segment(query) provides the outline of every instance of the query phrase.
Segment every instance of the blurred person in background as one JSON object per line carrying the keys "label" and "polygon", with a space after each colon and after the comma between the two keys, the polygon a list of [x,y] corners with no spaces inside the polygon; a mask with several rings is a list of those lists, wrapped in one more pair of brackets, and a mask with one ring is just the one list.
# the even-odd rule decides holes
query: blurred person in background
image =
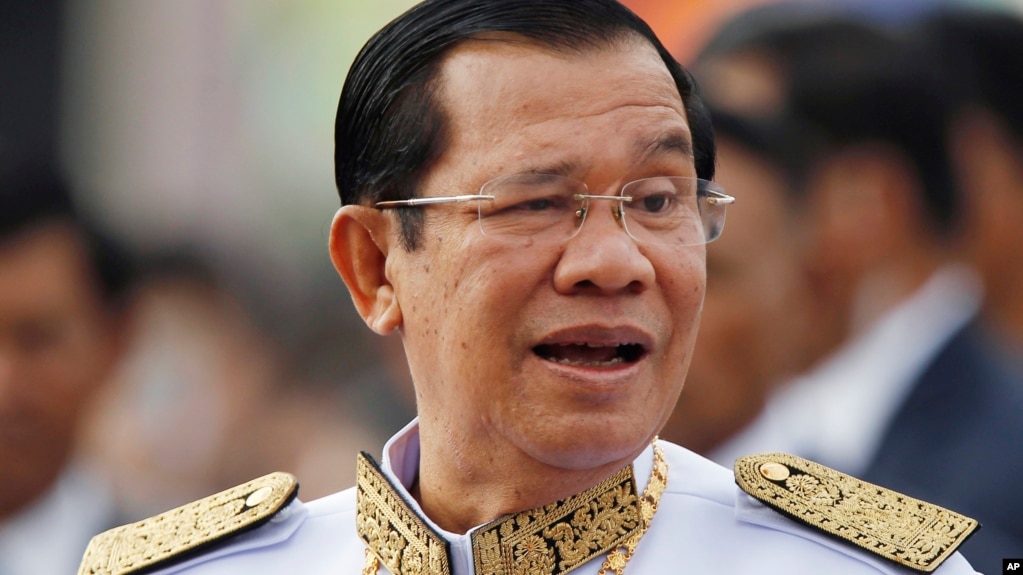
{"label": "blurred person in background", "polygon": [[[776,144],[771,123],[718,110],[711,106],[718,153],[717,181],[728,190],[734,190],[743,199],[728,210],[729,232],[707,247],[707,293],[696,347],[684,391],[661,436],[712,458],[715,449],[751,422],[759,413],[773,388],[807,367],[820,347],[809,342],[824,340],[820,310],[813,310],[807,279],[798,256],[796,225],[785,169],[775,161]],[[817,313],[814,333],[810,333],[809,313]]]}
{"label": "blurred person in background", "polygon": [[965,256],[981,276],[985,290],[981,311],[985,324],[992,332],[992,344],[1002,348],[1010,362],[1023,362],[1023,258],[1023,57],[1023,21],[1018,15],[1004,11],[948,7],[938,11],[923,24],[923,32],[935,57],[952,77],[957,105],[950,123],[949,144],[965,198],[962,238]]}
{"label": "blurred person in background", "polygon": [[118,510],[108,487],[98,480],[91,467],[79,456],[78,441],[85,412],[118,361],[126,339],[125,301],[131,275],[126,255],[96,229],[77,208],[68,188],[53,168],[17,165],[0,166],[0,482],[0,573],[7,575],[41,575],[73,573],[91,535],[131,518]]}
{"label": "blurred person in background", "polygon": [[354,476],[354,462],[340,455],[376,439],[348,409],[340,386],[315,385],[299,376],[286,351],[253,317],[240,294],[204,260],[199,248],[168,248],[139,257],[137,285],[131,297],[132,335],[123,360],[90,415],[86,434],[90,456],[102,463],[124,506],[142,517],[277,469],[290,469],[302,475],[304,492],[323,495]]}
{"label": "blurred person in background", "polygon": [[884,29],[860,16],[804,6],[789,7],[797,17],[769,22],[744,41],[772,46],[781,59],[785,135],[778,148],[800,150],[789,165],[800,230],[801,257],[813,280],[815,294],[839,314],[842,341],[822,361],[775,392],[758,418],[717,453],[725,459],[763,450],[789,451],[910,494],[971,512],[986,528],[964,546],[964,553],[983,571],[992,572],[1022,544],[1019,519],[1023,514],[1015,487],[1023,465],[1023,392],[1006,365],[992,351],[976,317],[982,291],[975,275],[956,259],[957,232],[965,201],[956,183],[942,133],[949,95],[935,58],[908,32]]}
{"label": "blurred person in background", "polygon": [[[721,112],[730,114],[735,117],[766,121],[776,118],[784,108],[788,87],[788,72],[782,48],[770,38],[764,38],[765,31],[774,28],[777,8],[773,4],[765,7],[746,10],[721,23],[697,54],[692,65],[694,74],[699,78],[704,96],[709,104]],[[794,17],[790,13],[782,16],[787,21]],[[792,8],[785,7],[784,12],[795,12]]]}

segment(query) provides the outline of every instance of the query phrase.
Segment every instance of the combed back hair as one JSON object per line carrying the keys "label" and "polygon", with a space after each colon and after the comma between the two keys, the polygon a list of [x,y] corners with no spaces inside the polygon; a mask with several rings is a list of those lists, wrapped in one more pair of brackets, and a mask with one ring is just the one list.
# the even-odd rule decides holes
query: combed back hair
{"label": "combed back hair", "polygon": [[[335,124],[335,180],[342,204],[371,204],[379,201],[406,199],[418,196],[420,179],[444,152],[448,141],[446,112],[438,101],[437,79],[442,58],[460,42],[491,32],[514,33],[541,47],[563,52],[592,50],[612,46],[633,36],[643,37],[654,46],[675,81],[684,105],[693,140],[696,173],[704,180],[714,177],[714,141],[709,116],[704,110],[691,75],[674,59],[645,22],[615,0],[428,0],[410,9],[375,34],[358,54],[349,71],[340,99]],[[398,210],[402,247],[415,250],[422,232],[422,210]]]}

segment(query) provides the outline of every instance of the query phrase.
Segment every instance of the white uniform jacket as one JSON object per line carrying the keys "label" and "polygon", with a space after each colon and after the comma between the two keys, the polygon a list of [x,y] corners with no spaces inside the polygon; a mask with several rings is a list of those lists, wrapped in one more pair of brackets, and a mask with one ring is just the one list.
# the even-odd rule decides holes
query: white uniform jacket
{"label": "white uniform jacket", "polygon": [[[755,573],[759,575],[905,574],[915,572],[789,518],[757,501],[736,486],[733,472],[676,445],[658,441],[668,468],[668,479],[655,516],[624,571],[628,575],[678,573],[698,575]],[[200,553],[155,571],[162,574],[215,575],[248,575],[293,573],[307,575],[357,575],[365,569],[367,545],[357,532],[357,495],[354,488],[310,502],[292,501],[264,525],[204,549]],[[471,531],[463,535],[443,531],[425,517],[406,489],[417,473],[419,454],[418,427],[415,421],[386,443],[381,470],[411,511],[448,543],[448,563],[452,575],[476,574]],[[636,490],[641,493],[650,479],[654,463],[653,448],[648,448],[633,463]],[[957,552],[933,572],[939,575],[969,574],[975,572]],[[572,568],[577,575],[596,575],[607,554],[601,553]],[[381,565],[379,573],[389,572]]]}

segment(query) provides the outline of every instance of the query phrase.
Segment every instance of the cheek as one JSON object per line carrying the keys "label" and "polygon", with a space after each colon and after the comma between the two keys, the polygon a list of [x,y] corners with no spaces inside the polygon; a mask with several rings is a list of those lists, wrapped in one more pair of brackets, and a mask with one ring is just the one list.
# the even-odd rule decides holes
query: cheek
{"label": "cheek", "polygon": [[669,348],[667,352],[665,369],[671,370],[663,377],[684,381],[686,373],[688,373],[699,328],[706,290],[706,278],[702,251],[675,260],[674,273],[669,275],[661,274],[658,284],[664,295],[664,304],[663,317],[671,323],[665,327],[668,334]]}
{"label": "cheek", "polygon": [[698,319],[702,309],[707,286],[704,251],[695,249],[675,259],[671,273],[661,275],[659,282],[666,294],[672,313],[684,317],[688,315]]}
{"label": "cheek", "polygon": [[[493,340],[502,337],[521,306],[515,305],[523,290],[515,288],[517,277],[522,275],[514,259],[487,249],[484,243],[449,245],[444,240],[436,239],[431,245],[421,248],[423,254],[432,253],[433,257],[417,256],[404,265],[415,272],[404,276],[398,295],[403,314],[405,337],[417,340],[416,349],[430,349],[429,354],[473,354],[483,345],[494,345]],[[419,359],[429,362],[432,358],[425,356]]]}

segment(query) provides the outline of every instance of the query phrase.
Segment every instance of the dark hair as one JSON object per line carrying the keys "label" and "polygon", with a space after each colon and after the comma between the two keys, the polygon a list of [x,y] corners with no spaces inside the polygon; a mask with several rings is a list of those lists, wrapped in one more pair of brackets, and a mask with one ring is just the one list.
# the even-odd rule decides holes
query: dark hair
{"label": "dark hair", "polygon": [[[335,124],[335,181],[343,204],[415,198],[420,177],[445,150],[447,117],[436,99],[435,81],[443,56],[461,41],[489,32],[516,33],[541,46],[563,50],[579,50],[606,46],[635,33],[653,44],[675,81],[683,101],[692,134],[696,169],[699,178],[712,179],[714,170],[714,143],[710,120],[701,103],[692,77],[670,54],[645,22],[615,0],[426,0],[390,23],[370,39],[353,62],[342,91]],[[423,218],[419,210],[399,210],[402,242],[406,249],[416,249]]]}
{"label": "dark hair", "polygon": [[[701,56],[701,61],[747,50],[765,51],[780,63],[785,103],[781,112],[779,150],[785,150],[775,159],[784,160],[797,183],[815,161],[841,147],[874,142],[889,144],[906,155],[922,188],[921,202],[932,228],[937,234],[950,235],[955,227],[961,201],[954,181],[943,134],[949,105],[946,78],[918,40],[904,31],[872,20],[863,14],[831,5],[819,6],[804,4],[779,4],[758,13],[765,16],[762,20],[747,16],[730,25],[707,45]],[[791,189],[798,194],[803,186],[795,185]]]}
{"label": "dark hair", "polygon": [[0,170],[0,243],[12,242],[21,235],[50,224],[67,224],[73,227],[80,236],[88,259],[88,268],[94,276],[106,304],[112,310],[120,310],[126,302],[132,278],[132,261],[126,250],[80,211],[65,180],[60,176],[58,170],[48,165],[18,164]]}
{"label": "dark hair", "polygon": [[801,2],[781,2],[751,7],[733,16],[721,24],[699,50],[695,59],[696,68],[719,56],[725,56],[748,50],[773,51],[783,58],[810,39],[804,37],[817,35],[817,25],[844,11],[841,7],[828,4],[812,4]]}
{"label": "dark hair", "polygon": [[753,117],[716,107],[713,103],[709,103],[707,107],[713,122],[716,140],[720,140],[725,137],[746,148],[769,161],[784,166],[789,165],[781,157],[778,141],[781,128],[778,124],[776,117]]}
{"label": "dark hair", "polygon": [[805,44],[792,58],[789,102],[793,125],[804,125],[815,131],[819,139],[799,137],[800,141],[812,144],[801,147],[807,164],[833,149],[872,142],[892,145],[909,160],[921,189],[921,202],[933,230],[937,235],[951,236],[958,221],[960,200],[945,142],[944,129],[949,105],[944,77],[933,59],[926,54],[921,44],[906,36],[849,16],[837,16],[818,25],[820,33],[814,42]]}
{"label": "dark hair", "polygon": [[924,22],[921,31],[932,56],[950,76],[950,85],[957,89],[953,92],[958,106],[974,104],[979,105],[999,116],[1013,133],[1017,141],[1023,143],[1023,54],[1023,19],[1008,11],[972,9],[964,6],[950,7],[939,8]]}

